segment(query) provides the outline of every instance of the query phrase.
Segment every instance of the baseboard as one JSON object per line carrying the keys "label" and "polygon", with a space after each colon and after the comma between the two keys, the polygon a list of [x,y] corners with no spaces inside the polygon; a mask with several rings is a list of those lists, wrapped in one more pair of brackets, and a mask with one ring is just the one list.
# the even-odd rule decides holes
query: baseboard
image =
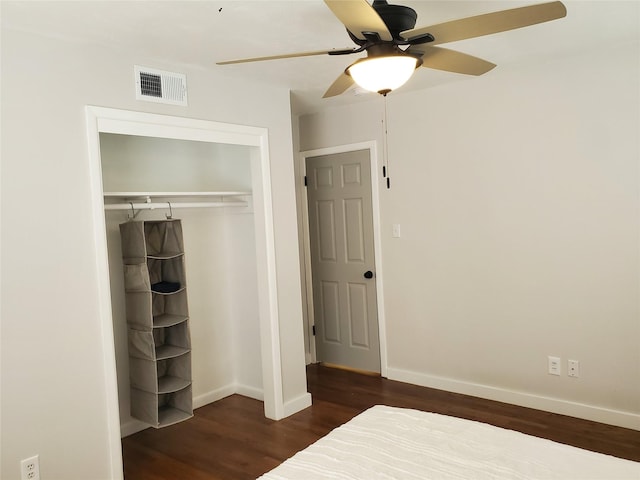
{"label": "baseboard", "polygon": [[311,394],[308,392],[284,403],[284,416],[285,418],[289,416],[307,408],[312,405],[312,399]]}
{"label": "baseboard", "polygon": [[264,394],[262,389],[240,384],[236,384],[234,387],[234,393],[260,401],[264,401]]}
{"label": "baseboard", "polygon": [[[229,385],[215,391],[194,398],[194,409],[234,394],[240,395],[260,401],[264,401],[264,394],[262,389],[242,384],[237,384],[233,385]],[[311,406],[312,402],[310,393],[306,393],[294,399],[284,403],[284,416],[286,417]]]}
{"label": "baseboard", "polygon": [[[284,417],[283,418],[298,412],[312,405],[311,395],[308,392],[294,399],[284,403],[283,409],[284,413]],[[264,397],[263,390],[245,385],[240,384],[236,384],[234,393],[264,402]]]}
{"label": "baseboard", "polygon": [[227,385],[217,389],[197,396],[193,398],[193,408],[199,408],[210,403],[220,400],[236,393],[235,386],[233,385]]}
{"label": "baseboard", "polygon": [[502,402],[603,423],[636,430],[640,430],[640,415],[628,412],[620,411],[554,398],[535,395],[506,389],[414,372],[396,368],[387,367],[387,378],[403,382]]}
{"label": "baseboard", "polygon": [[[240,384],[231,384],[209,392],[204,393],[193,398],[193,408],[196,409],[234,394],[237,394],[261,401],[264,401],[264,395],[262,389]],[[284,406],[284,416],[286,417],[302,410],[312,405],[311,395],[308,392],[298,397],[285,403]],[[147,424],[132,418],[128,422],[121,424],[120,429],[122,439],[123,438],[151,427]]]}

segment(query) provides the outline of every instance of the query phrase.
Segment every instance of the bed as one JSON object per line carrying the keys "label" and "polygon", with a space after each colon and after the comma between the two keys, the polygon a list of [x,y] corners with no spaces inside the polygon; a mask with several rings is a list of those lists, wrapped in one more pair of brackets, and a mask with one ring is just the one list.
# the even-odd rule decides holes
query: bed
{"label": "bed", "polygon": [[520,480],[525,479],[608,479],[640,480],[640,463],[600,454],[494,426],[453,417],[407,409],[378,405],[369,409],[342,425],[263,476],[259,480],[357,480],[494,479]]}

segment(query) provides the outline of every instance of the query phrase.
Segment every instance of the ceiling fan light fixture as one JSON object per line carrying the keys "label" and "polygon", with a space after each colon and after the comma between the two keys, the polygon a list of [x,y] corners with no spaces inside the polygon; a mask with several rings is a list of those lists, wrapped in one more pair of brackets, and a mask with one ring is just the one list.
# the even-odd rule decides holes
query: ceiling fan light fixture
{"label": "ceiling fan light fixture", "polygon": [[367,90],[385,95],[391,91],[396,89],[405,84],[411,77],[418,66],[422,63],[420,59],[411,55],[399,54],[369,57],[359,60],[346,69],[346,73],[352,77],[356,84]]}

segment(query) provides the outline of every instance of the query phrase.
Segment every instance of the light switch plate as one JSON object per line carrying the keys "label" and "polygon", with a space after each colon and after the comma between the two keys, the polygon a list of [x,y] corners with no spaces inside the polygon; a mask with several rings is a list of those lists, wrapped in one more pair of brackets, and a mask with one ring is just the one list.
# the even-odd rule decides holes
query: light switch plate
{"label": "light switch plate", "polygon": [[548,359],[548,373],[551,375],[561,375],[561,359],[558,357],[553,356],[549,356]]}

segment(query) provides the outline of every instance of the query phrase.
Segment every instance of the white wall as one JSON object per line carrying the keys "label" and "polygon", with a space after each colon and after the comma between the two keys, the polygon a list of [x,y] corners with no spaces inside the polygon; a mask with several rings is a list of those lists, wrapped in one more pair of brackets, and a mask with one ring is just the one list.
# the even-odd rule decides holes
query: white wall
{"label": "white wall", "polygon": [[[414,93],[394,92],[388,96],[388,144],[392,189],[380,188],[389,377],[406,381],[545,409],[640,429],[640,219],[639,212],[640,50],[636,42],[549,63],[511,69],[499,67],[488,75]],[[367,104],[300,117],[300,151],[381,138],[382,98]],[[563,376],[547,375],[547,355],[563,358]],[[577,380],[566,376],[566,359],[579,359],[582,374]],[[393,223],[401,224],[402,238],[390,238]]]}
{"label": "white wall", "polygon": [[[99,321],[98,286],[91,219],[88,150],[85,128],[85,104],[196,118],[269,128],[275,235],[284,403],[295,403],[306,394],[300,296],[291,292],[300,292],[289,97],[288,91],[264,86],[258,88],[219,76],[217,72],[198,70],[138,56],[135,51],[117,52],[95,45],[82,45],[11,30],[10,12],[3,8],[2,53],[2,451],[1,478],[11,480],[19,477],[19,460],[38,453],[43,479],[117,479],[121,472],[111,470],[120,453],[110,451],[106,398],[113,392],[107,392],[104,355]],[[190,106],[186,108],[135,101],[133,79],[134,63],[187,74]]]}

